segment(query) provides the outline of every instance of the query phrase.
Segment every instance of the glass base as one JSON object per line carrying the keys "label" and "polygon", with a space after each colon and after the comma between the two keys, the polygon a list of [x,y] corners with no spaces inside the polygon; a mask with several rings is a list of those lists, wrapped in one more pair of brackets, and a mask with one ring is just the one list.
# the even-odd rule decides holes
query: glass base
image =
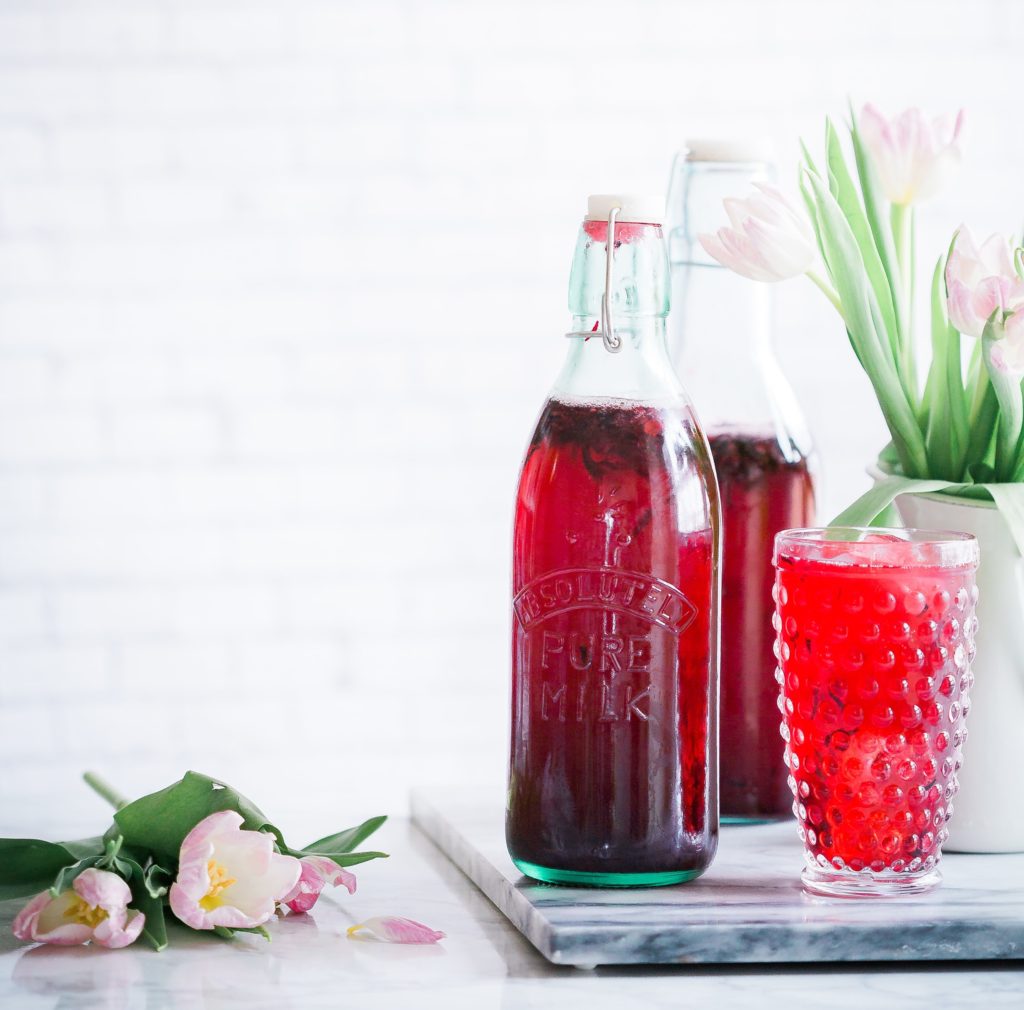
{"label": "glass base", "polygon": [[942,878],[938,868],[916,873],[876,873],[869,871],[847,872],[817,868],[805,868],[801,875],[804,888],[815,895],[845,898],[895,897],[925,893],[938,886]]}
{"label": "glass base", "polygon": [[544,883],[584,887],[629,888],[657,887],[687,882],[701,875],[701,870],[640,873],[609,873],[565,870],[548,868],[517,859],[513,859],[514,864],[525,875]]}

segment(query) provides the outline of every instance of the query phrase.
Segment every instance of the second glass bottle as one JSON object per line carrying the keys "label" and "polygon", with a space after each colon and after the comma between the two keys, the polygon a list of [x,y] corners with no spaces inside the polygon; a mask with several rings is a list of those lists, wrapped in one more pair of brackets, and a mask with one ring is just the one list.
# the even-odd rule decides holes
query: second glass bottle
{"label": "second glass bottle", "polygon": [[784,762],[772,647],[772,543],[780,529],[814,526],[815,487],[810,439],[792,390],[776,359],[771,342],[771,306],[769,285],[750,281],[719,265],[704,252],[697,237],[724,224],[723,198],[747,194],[755,183],[769,183],[772,171],[762,152],[746,143],[692,140],[674,164],[668,202],[668,241],[673,283],[669,336],[670,353],[693,393],[713,454],[721,498],[723,525],[723,591],[721,653],[720,794],[722,820],[743,822],[787,818],[793,803]]}

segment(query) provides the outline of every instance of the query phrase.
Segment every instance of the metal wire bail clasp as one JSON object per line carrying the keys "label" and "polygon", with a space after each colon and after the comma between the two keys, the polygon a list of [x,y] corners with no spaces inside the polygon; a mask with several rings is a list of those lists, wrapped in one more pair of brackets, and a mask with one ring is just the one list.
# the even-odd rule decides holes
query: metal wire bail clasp
{"label": "metal wire bail clasp", "polygon": [[615,236],[616,218],[622,208],[612,207],[608,216],[606,255],[605,289],[602,298],[602,306],[601,333],[605,349],[613,354],[621,351],[622,341],[614,329],[612,306]]}
{"label": "metal wire bail clasp", "polygon": [[601,301],[601,310],[600,329],[592,331],[575,331],[567,333],[566,337],[579,337],[588,338],[600,335],[606,350],[611,353],[618,353],[622,347],[622,338],[615,332],[612,309],[612,299],[616,219],[622,207],[612,207],[607,218],[607,232],[605,286]]}

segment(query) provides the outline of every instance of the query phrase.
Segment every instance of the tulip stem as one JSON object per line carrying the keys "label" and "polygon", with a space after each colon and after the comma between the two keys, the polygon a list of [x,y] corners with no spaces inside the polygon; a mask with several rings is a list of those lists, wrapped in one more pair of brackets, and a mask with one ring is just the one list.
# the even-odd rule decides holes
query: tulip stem
{"label": "tulip stem", "polygon": [[913,338],[914,330],[913,308],[915,244],[913,208],[909,205],[896,205],[891,207],[891,226],[899,269],[900,289],[896,297],[900,300],[900,316],[902,320],[902,327],[899,335],[900,359],[897,363],[912,405],[917,409],[917,371]]}
{"label": "tulip stem", "polygon": [[813,271],[809,270],[806,275],[822,292],[835,308],[845,322],[845,314],[841,302],[837,293],[825,279]]}
{"label": "tulip stem", "polygon": [[96,773],[90,771],[83,774],[84,781],[100,796],[113,806],[115,810],[119,810],[128,805],[129,801],[115,790],[109,783]]}

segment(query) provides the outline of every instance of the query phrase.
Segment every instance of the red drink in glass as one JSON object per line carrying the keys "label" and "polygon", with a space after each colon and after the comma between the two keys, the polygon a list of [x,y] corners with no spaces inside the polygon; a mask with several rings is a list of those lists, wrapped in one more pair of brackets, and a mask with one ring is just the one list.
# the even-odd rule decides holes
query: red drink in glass
{"label": "red drink in glass", "polygon": [[783,532],[776,540],[776,617],[779,681],[787,764],[808,865],[803,875],[806,887],[825,894],[888,894],[927,889],[939,881],[936,868],[958,785],[974,651],[977,545],[971,536],[920,531],[802,531]]}
{"label": "red drink in glass", "polygon": [[507,831],[508,848],[519,868],[537,879],[612,885],[673,882],[693,878],[710,863],[716,840],[713,764],[713,698],[710,694],[716,639],[711,598],[714,587],[714,535],[703,475],[708,465],[695,456],[702,442],[687,406],[656,407],[623,401],[576,402],[550,399],[542,414],[523,467],[516,507],[513,566],[512,748]]}
{"label": "red drink in glass", "polygon": [[778,729],[777,687],[771,673],[774,669],[771,591],[775,576],[772,560],[773,537],[782,530],[809,526],[814,520],[814,486],[806,457],[791,445],[785,454],[776,435],[736,431],[718,431],[708,435],[719,483],[723,527],[721,673],[720,704],[720,804],[723,819],[760,820],[788,817],[792,802]]}

